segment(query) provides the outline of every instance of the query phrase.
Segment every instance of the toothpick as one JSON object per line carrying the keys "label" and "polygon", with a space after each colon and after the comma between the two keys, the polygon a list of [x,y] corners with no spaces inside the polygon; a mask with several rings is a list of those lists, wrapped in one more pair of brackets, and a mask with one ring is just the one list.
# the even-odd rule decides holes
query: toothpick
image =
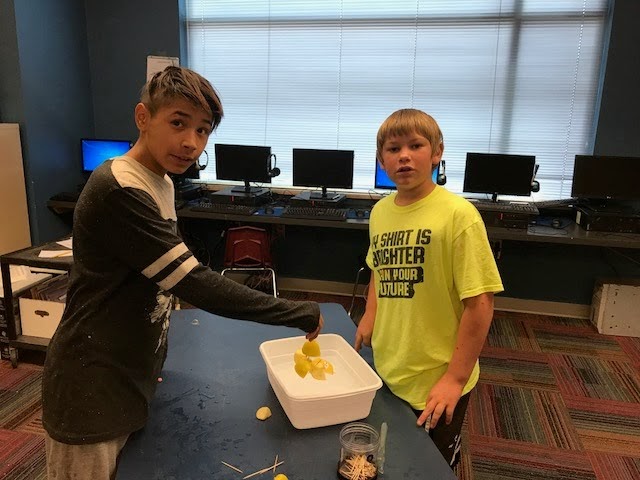
{"label": "toothpick", "polygon": [[272,466],[267,467],[248,475],[244,477],[243,476],[243,480],[265,473],[273,468],[274,468],[284,463],[284,461],[281,461],[276,463]]}
{"label": "toothpick", "polygon": [[278,454],[277,456],[276,454],[275,459],[273,467],[273,473],[275,473],[276,467],[276,465],[278,461]]}
{"label": "toothpick", "polygon": [[221,463],[229,468],[234,470],[240,473],[243,473],[243,471],[238,468],[223,461],[221,461]]}

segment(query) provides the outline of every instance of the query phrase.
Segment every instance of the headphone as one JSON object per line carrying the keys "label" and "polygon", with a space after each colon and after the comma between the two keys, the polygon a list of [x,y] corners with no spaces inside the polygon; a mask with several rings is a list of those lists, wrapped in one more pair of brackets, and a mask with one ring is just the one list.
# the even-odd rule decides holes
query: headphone
{"label": "headphone", "polygon": [[532,175],[531,190],[533,192],[539,192],[540,188],[540,183],[536,180],[535,179],[537,172],[539,168],[539,164],[535,164],[534,168],[533,177]]}
{"label": "headphone", "polygon": [[196,162],[194,166],[197,171],[201,171],[203,170],[208,166],[209,160],[208,152],[205,150],[203,150],[203,152],[206,156],[206,163],[203,165],[202,166],[199,162],[199,158],[195,160],[197,161]]}
{"label": "headphone", "polygon": [[[270,178],[276,177],[280,175],[281,171],[280,170],[276,165],[277,159],[275,154],[270,154],[269,159],[269,165],[270,163],[269,169],[267,173]],[[273,167],[271,167],[271,159],[273,159]]]}
{"label": "headphone", "polygon": [[441,172],[439,168],[439,173],[438,173],[436,181],[437,185],[445,185],[447,181],[446,172],[446,167],[445,160],[441,160],[440,164],[441,170]]}

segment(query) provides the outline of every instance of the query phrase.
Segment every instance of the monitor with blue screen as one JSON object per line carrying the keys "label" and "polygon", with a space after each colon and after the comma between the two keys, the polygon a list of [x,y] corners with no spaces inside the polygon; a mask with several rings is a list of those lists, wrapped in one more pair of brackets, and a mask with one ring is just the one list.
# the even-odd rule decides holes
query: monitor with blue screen
{"label": "monitor with blue screen", "polygon": [[118,156],[123,155],[130,150],[133,145],[131,141],[127,140],[115,140],[88,138],[83,138],[81,141],[81,148],[82,168],[85,173],[90,173],[106,160]]}
{"label": "monitor with blue screen", "polygon": [[[395,190],[396,186],[381,166],[377,159],[375,162],[376,166],[374,188],[377,189]],[[432,175],[432,179],[435,184],[437,182],[437,178],[439,171],[440,163],[437,168],[433,171]]]}

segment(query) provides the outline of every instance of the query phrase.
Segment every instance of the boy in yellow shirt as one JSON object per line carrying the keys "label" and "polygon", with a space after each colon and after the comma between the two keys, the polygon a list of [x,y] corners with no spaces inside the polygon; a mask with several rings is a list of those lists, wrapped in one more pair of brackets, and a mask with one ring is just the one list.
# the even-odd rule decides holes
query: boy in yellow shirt
{"label": "boy in yellow shirt", "polygon": [[403,109],[395,112],[381,125],[377,137],[377,159],[397,188],[396,192],[379,201],[371,211],[367,262],[372,272],[366,309],[358,326],[355,341],[356,351],[364,345],[372,346],[375,368],[393,393],[410,404],[417,416],[417,425],[427,424],[430,436],[452,469],[459,462],[460,434],[471,391],[478,381],[479,373],[478,359],[493,317],[493,295],[503,288],[481,216],[470,202],[434,184],[431,173],[441,161],[444,147],[441,130],[433,118],[420,110]]}

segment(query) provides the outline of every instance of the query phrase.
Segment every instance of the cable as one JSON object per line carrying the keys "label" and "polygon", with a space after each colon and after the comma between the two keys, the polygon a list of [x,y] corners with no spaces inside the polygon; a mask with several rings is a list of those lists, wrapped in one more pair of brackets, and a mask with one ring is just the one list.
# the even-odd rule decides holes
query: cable
{"label": "cable", "polygon": [[635,264],[640,265],[640,261],[637,260],[629,256],[622,253],[611,247],[605,247],[606,249],[619,255],[630,261]]}

